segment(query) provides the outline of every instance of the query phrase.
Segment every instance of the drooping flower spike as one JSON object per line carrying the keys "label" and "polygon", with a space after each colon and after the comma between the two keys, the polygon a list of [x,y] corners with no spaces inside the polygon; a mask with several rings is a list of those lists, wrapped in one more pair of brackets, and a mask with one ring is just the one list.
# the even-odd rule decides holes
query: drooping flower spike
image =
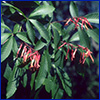
{"label": "drooping flower spike", "polygon": [[[93,63],[94,63],[94,60],[91,54],[93,53],[87,47],[84,47],[80,45],[75,46],[73,44],[64,42],[60,47],[57,48],[59,49],[65,45],[67,45],[68,46],[68,48],[65,59],[67,59],[67,57],[69,52],[69,45],[71,47],[71,61],[73,61],[74,58],[75,58],[75,55],[78,49],[81,49],[84,50],[85,52],[82,53],[82,52],[80,52],[80,59],[79,59],[79,63],[84,64],[87,57],[90,57],[90,59],[92,60]],[[76,49],[74,50],[74,49]],[[85,53],[86,52],[86,53]]]}

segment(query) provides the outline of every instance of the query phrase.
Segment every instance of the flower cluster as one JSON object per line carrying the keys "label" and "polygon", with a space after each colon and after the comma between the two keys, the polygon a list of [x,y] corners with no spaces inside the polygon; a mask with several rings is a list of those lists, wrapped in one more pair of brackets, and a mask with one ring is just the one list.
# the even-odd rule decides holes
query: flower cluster
{"label": "flower cluster", "polygon": [[[64,26],[68,25],[69,22],[71,22],[75,24],[75,29],[78,27],[79,27],[79,21],[81,25],[81,29],[83,30],[83,24],[85,27],[88,30],[87,23],[93,29],[93,28],[87,19],[87,18],[84,17],[73,17],[73,18],[66,19],[65,21],[67,20],[67,21]],[[81,22],[80,21],[81,21]]]}
{"label": "flower cluster", "polygon": [[78,49],[82,49],[84,51],[86,51],[82,53],[82,51],[80,54],[80,58],[79,62],[82,64],[84,64],[87,57],[90,57],[93,63],[94,61],[94,59],[93,59],[91,54],[93,53],[86,47],[84,47],[80,45],[74,46],[70,43],[68,43],[64,42],[60,47],[57,48],[59,49],[65,45],[69,46],[68,47],[68,48],[65,59],[67,59],[67,58],[69,51],[69,47],[71,47],[71,60],[72,62],[75,57],[75,55]]}
{"label": "flower cluster", "polygon": [[[23,58],[23,62],[27,62],[25,61],[30,60],[31,62],[30,67],[29,68],[34,70],[32,71],[38,70],[40,66],[39,63],[40,59],[40,55],[39,52],[30,47],[29,45],[25,43],[21,43],[21,44],[17,52],[16,58],[17,57],[20,55],[20,58]],[[21,53],[20,54],[20,52],[21,52]]]}

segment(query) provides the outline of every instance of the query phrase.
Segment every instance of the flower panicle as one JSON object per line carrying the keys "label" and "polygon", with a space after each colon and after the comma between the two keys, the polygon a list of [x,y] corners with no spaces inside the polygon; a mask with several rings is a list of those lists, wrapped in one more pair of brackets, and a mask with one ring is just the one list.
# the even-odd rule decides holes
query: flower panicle
{"label": "flower panicle", "polygon": [[[83,25],[84,25],[84,27],[86,28],[86,30],[88,30],[87,24],[90,26],[91,29],[93,29],[93,28],[89,22],[88,19],[84,17],[73,17],[73,18],[66,19],[66,22],[64,26],[67,26],[69,22],[71,22],[75,24],[75,29],[77,29],[79,27],[79,21],[81,23],[81,28],[83,30]],[[81,22],[80,21],[81,21]]]}
{"label": "flower panicle", "polygon": [[83,51],[84,52],[80,52],[80,56],[79,63],[84,64],[87,57],[91,57],[90,58],[94,64],[94,60],[91,54],[93,53],[86,47],[80,46],[82,45],[77,45],[77,47],[70,43],[68,43],[64,42],[61,46],[58,47],[58,49],[65,45],[68,45],[68,47],[65,59],[67,60],[67,58],[69,51],[69,45],[71,48],[71,60],[72,62],[75,58],[76,53],[78,49],[82,49]]}
{"label": "flower panicle", "polygon": [[[39,66],[40,58],[41,57],[39,53],[39,52],[30,47],[29,45],[25,43],[26,44],[21,43],[21,44],[17,52],[17,56],[16,54],[17,58],[21,49],[23,50],[22,51],[20,57],[21,58],[23,58],[23,63],[28,61],[29,60],[31,61],[30,68],[29,66],[30,70],[33,70],[34,71],[39,69],[40,65]],[[23,48],[22,48],[23,44],[24,46]]]}

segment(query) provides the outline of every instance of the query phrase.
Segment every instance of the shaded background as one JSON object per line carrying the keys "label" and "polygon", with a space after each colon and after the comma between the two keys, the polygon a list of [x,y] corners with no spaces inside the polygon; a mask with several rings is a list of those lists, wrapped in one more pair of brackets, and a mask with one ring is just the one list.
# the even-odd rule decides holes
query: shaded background
{"label": "shaded background", "polygon": [[[95,64],[91,63],[89,68],[87,65],[85,65],[81,68],[82,67],[77,66],[77,64],[72,64],[74,63],[67,62],[66,66],[70,65],[68,66],[70,67],[66,67],[66,70],[70,76],[72,81],[72,90],[73,94],[71,98],[72,99],[98,99],[99,97],[99,45],[92,40],[91,42],[92,46],[93,55],[95,59]],[[69,10],[69,7],[70,1],[52,1],[53,4],[56,9],[56,11],[54,13],[54,22],[55,20],[58,21],[63,20],[67,18],[71,17]],[[83,16],[87,14],[95,12],[99,12],[99,1],[75,1],[76,4],[78,8],[79,16]],[[11,29],[13,29],[13,27],[15,24],[15,22],[18,22],[19,24],[23,24],[23,21],[22,22],[23,17],[21,16],[19,16],[18,12],[15,12],[12,16],[7,8],[8,7],[3,7],[2,11],[3,11],[6,16],[3,16],[3,19],[6,25],[10,26]],[[17,7],[21,10],[28,16],[33,9],[37,7],[35,3],[35,6],[33,1],[27,1],[29,2],[23,1],[6,1],[10,3]],[[28,99],[29,97],[29,93],[27,92],[31,89],[28,87],[25,88],[25,89],[20,85],[18,88],[18,89],[12,98],[15,99],[16,98]],[[7,81],[3,76],[4,70],[6,70],[2,68],[2,74],[1,72],[2,77],[2,81],[1,85],[2,85],[1,91],[1,95],[2,99],[5,98],[6,92],[6,87]],[[45,90],[44,91],[44,87],[41,92],[39,94],[39,98],[49,98],[51,97],[49,93],[48,95]],[[85,72],[84,76],[79,74],[78,70],[81,71],[81,70]],[[64,94],[63,98],[65,99],[69,99],[68,98],[65,93]],[[93,25],[99,28],[99,25],[97,24],[91,24]],[[24,25],[23,25],[23,29],[26,30]],[[5,32],[8,32],[8,30],[5,30]]]}

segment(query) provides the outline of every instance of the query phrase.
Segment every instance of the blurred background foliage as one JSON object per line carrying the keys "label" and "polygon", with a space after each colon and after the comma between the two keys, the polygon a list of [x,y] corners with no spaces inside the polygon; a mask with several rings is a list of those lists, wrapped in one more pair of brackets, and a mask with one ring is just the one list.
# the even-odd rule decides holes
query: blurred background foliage
{"label": "blurred background foliage", "polygon": [[[95,63],[90,63],[90,67],[86,64],[82,66],[81,66],[77,64],[78,56],[78,54],[75,61],[73,62],[67,61],[65,70],[69,75],[71,79],[72,83],[72,97],[67,97],[65,92],[62,99],[98,99],[99,97],[99,45],[91,39],[91,43],[92,47],[93,55]],[[53,21],[58,21],[63,20],[67,18],[70,18],[71,16],[69,11],[69,7],[70,1],[53,1],[49,3],[52,3],[56,9],[54,13]],[[8,9],[8,7],[2,7],[2,10],[1,15],[3,11],[4,15],[3,19],[6,25],[10,26],[11,30],[12,29],[16,22],[20,24],[23,24],[23,18],[22,16],[17,13],[19,12],[15,12],[14,9]],[[95,12],[99,12],[99,1],[75,1],[76,4],[78,8],[79,16],[83,16],[87,14]],[[16,7],[17,7],[21,10],[22,10],[25,15],[27,16],[39,5],[34,4],[33,1],[7,1],[7,2],[12,4]],[[19,85],[17,92],[16,90],[16,94],[11,98],[21,98],[28,99],[29,97],[28,89],[29,91],[30,89],[31,88],[27,87],[25,89],[20,86]],[[6,89],[7,81],[4,77],[3,79],[4,68],[2,68],[2,72],[1,74],[2,79],[1,86],[2,84],[1,91],[1,97],[2,99],[5,98],[6,93]],[[44,88],[43,88],[39,94],[39,98],[52,98],[49,96],[51,95],[47,93]],[[99,25],[97,24],[91,24],[93,25],[99,28]],[[42,21],[43,23],[43,18],[42,20],[37,19],[41,22]],[[24,25],[23,25],[23,29],[26,30]],[[7,32],[8,32],[8,30],[4,30]],[[77,43],[76,41],[75,43]],[[48,23],[48,20],[47,21]],[[44,23],[45,25],[45,22]]]}

